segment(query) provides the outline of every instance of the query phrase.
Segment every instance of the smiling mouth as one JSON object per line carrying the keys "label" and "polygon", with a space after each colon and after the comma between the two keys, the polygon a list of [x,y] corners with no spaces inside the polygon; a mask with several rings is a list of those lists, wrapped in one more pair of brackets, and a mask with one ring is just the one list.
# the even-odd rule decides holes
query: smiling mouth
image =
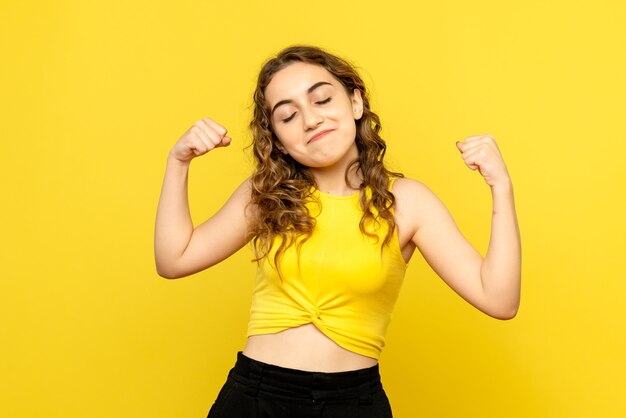
{"label": "smiling mouth", "polygon": [[308,143],[311,143],[325,136],[333,131],[334,130],[325,130],[327,131],[323,131],[317,134],[308,141]]}

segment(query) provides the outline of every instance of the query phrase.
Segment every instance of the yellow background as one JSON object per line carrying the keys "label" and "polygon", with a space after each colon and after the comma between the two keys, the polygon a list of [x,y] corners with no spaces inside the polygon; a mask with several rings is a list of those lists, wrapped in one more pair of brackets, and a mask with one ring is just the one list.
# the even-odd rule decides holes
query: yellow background
{"label": "yellow background", "polygon": [[522,304],[516,319],[504,322],[486,316],[461,299],[436,276],[417,251],[411,261],[380,362],[382,378],[396,417],[626,417],[626,292],[624,183],[626,179],[626,4],[622,1],[407,1],[221,2],[77,1],[21,2],[3,0],[0,6],[0,165],[2,238],[0,256],[0,403],[3,417],[127,418],[205,417],[244,342],[255,269],[248,247],[212,269],[172,282],[156,275],[153,254],[154,221],[167,154],[173,143],[197,120],[208,115],[230,129],[233,145],[197,159],[191,165],[189,189],[192,216],[196,225],[215,212],[252,169],[247,128],[255,80],[263,60],[292,43],[316,44],[355,62],[371,90],[373,109],[381,116],[390,167],[424,182],[444,201],[468,240],[484,255],[489,239],[491,195],[480,175],[465,166],[454,143],[474,134],[494,134],[513,180],[523,247]]}

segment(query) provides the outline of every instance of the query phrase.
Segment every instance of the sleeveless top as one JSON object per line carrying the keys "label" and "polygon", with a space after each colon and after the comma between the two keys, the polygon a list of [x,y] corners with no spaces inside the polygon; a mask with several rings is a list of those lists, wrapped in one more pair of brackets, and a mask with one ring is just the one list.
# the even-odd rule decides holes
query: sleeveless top
{"label": "sleeveless top", "polygon": [[[349,196],[333,196],[313,189],[313,199],[306,204],[316,221],[311,237],[303,243],[298,254],[297,241],[287,248],[279,260],[282,281],[274,265],[274,256],[281,240],[278,236],[268,256],[261,260],[257,269],[256,284],[253,293],[247,335],[275,333],[294,327],[312,323],[323,333],[340,346],[355,353],[378,359],[385,344],[385,335],[404,277],[407,266],[401,253],[396,228],[388,245],[381,250],[388,228],[385,221],[366,223],[366,231],[375,233],[379,239],[363,234],[358,226],[362,216],[359,192]],[[366,193],[371,197],[371,190],[366,187]],[[394,178],[390,178],[390,191]]]}

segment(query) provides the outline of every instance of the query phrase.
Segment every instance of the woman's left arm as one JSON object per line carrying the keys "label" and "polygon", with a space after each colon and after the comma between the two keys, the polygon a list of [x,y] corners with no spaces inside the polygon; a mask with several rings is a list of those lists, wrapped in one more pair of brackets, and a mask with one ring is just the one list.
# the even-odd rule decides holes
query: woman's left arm
{"label": "woman's left arm", "polygon": [[515,212],[512,183],[499,150],[491,135],[467,137],[464,142],[457,142],[457,147],[469,169],[478,169],[491,189],[493,201],[491,235],[486,257],[482,256],[465,238],[456,225],[450,213],[441,201],[427,186],[416,180],[407,179],[397,180],[393,191],[396,196],[396,216],[400,226],[408,231],[411,241],[420,251],[433,270],[454,290],[471,304],[488,315],[500,319],[511,319],[517,314],[520,301],[521,269],[521,249],[519,229]]}
{"label": "woman's left arm", "polygon": [[514,202],[513,186],[507,169],[498,147],[492,135],[480,135],[466,138],[464,142],[457,142],[456,144],[466,165],[473,170],[478,169],[485,181],[491,188],[493,204],[490,241],[486,255],[481,265],[480,274],[485,299],[495,301],[503,308],[503,319],[515,317],[519,307],[520,299],[521,275],[521,250],[520,235]]}

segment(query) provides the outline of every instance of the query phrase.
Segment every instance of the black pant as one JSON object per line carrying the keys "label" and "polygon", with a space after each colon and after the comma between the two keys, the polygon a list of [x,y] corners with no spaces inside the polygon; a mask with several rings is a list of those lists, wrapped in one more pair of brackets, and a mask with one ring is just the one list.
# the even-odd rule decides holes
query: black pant
{"label": "black pant", "polygon": [[287,368],[269,364],[249,358],[239,351],[235,365],[229,372],[227,379],[210,410],[207,418],[370,418],[393,418],[389,401],[381,383],[378,364],[368,368],[343,372],[313,372]]}

